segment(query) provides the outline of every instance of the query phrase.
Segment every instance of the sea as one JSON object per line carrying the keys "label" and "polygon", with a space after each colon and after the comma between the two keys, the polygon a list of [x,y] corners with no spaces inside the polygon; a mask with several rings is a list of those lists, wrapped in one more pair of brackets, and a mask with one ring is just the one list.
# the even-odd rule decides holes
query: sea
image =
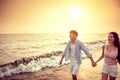
{"label": "sea", "polygon": [[[12,68],[7,67],[3,68],[3,66],[0,70],[0,77],[6,76],[18,73],[25,72],[33,72],[41,70],[46,67],[57,67],[61,66],[59,63],[61,56],[62,55],[67,43],[70,39],[69,38],[69,34],[65,33],[38,33],[40,34],[34,33],[35,34],[30,33],[32,34],[0,34],[0,65],[8,64],[17,60],[22,60],[20,59],[25,58],[39,56],[45,56],[36,61],[34,60],[25,65],[21,63],[21,64],[16,67]],[[87,47],[89,51],[94,50],[96,50],[102,47],[103,44],[107,43],[107,33],[90,33],[88,34],[79,34],[77,38],[78,39],[82,42],[83,42],[86,47]],[[64,61],[62,65],[68,64],[70,62],[66,62]],[[87,56],[82,51],[82,56],[85,57]],[[47,56],[50,55],[52,56]],[[57,54],[59,55],[56,55]]]}

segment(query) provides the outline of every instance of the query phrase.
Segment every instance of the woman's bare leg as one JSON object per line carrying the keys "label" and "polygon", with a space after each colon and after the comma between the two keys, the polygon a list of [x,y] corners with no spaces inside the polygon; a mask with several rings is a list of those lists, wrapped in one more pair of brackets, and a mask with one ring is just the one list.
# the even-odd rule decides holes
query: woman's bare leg
{"label": "woman's bare leg", "polygon": [[116,80],[116,77],[113,77],[111,75],[109,80]]}
{"label": "woman's bare leg", "polygon": [[102,73],[102,80],[108,80],[108,74]]}

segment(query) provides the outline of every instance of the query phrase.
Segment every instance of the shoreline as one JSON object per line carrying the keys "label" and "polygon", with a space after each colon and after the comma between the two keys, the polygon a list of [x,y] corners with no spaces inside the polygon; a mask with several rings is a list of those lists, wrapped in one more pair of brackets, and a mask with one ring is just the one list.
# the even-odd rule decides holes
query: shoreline
{"label": "shoreline", "polygon": [[[69,65],[65,64],[67,65],[63,65],[55,68],[45,68],[36,72],[22,73],[9,76],[1,78],[1,80],[70,80],[72,79],[71,76]],[[91,63],[89,59],[90,58],[85,58],[82,60],[82,64],[80,65],[80,69],[78,74],[77,77],[78,75],[78,80],[101,80],[101,75],[103,60],[98,63],[96,67],[92,67]],[[97,60],[101,53],[101,49],[97,50],[89,51],[92,53],[93,57],[93,58],[95,61]],[[118,76],[116,80],[120,80],[120,69],[118,64]]]}

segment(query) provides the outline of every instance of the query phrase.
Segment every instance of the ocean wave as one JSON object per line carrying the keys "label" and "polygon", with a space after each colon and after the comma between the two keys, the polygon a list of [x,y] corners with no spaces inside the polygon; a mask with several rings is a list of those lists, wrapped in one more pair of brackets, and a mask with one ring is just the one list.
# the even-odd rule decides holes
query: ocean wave
{"label": "ocean wave", "polygon": [[[87,42],[83,42],[89,50],[94,50],[102,47],[102,45],[103,45],[108,41],[106,40],[96,40],[98,41]],[[64,43],[59,43],[59,45],[66,45],[68,43],[66,42],[62,42]]]}
{"label": "ocean wave", "polygon": [[[64,52],[60,51],[55,51],[57,52],[52,52],[52,54],[48,53],[44,55],[36,56],[29,57],[20,59],[21,60],[16,60],[13,62],[1,65],[0,66],[0,76],[1,78],[7,76],[9,76],[15,74],[27,72],[35,72],[43,69],[47,67],[51,68],[56,67],[62,66],[60,64],[59,66],[59,61],[61,57],[61,54]],[[67,62],[63,60],[63,64],[62,65],[68,64],[69,62],[69,61]],[[82,58],[85,58],[86,56],[86,54],[85,56],[82,52]]]}
{"label": "ocean wave", "polygon": [[98,40],[96,41],[90,42],[86,42],[86,44],[93,45],[102,43],[105,44],[106,42],[106,40]]}
{"label": "ocean wave", "polygon": [[63,43],[59,43],[59,45],[66,45],[68,43],[66,42],[61,42]]}
{"label": "ocean wave", "polygon": [[51,54],[48,53],[48,54],[38,56],[34,56],[26,58],[23,58],[19,60],[16,60],[13,62],[2,65],[0,65],[0,77],[8,76],[14,74],[28,72],[35,72],[40,70],[46,67],[56,67],[60,66],[59,63],[60,58],[59,57],[61,56],[57,56],[62,54],[62,51],[56,51],[58,52],[54,52]]}
{"label": "ocean wave", "polygon": [[[98,41],[87,42],[83,42],[83,43],[91,45],[93,45],[101,43],[104,43],[108,40],[96,40]],[[63,43],[59,43],[59,45],[66,45],[68,43],[66,42],[61,42]]]}

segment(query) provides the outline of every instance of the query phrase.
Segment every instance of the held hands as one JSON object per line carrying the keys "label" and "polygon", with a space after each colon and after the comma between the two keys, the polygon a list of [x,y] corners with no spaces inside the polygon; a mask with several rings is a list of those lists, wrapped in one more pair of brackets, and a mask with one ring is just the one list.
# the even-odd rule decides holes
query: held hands
{"label": "held hands", "polygon": [[96,65],[97,65],[95,61],[94,61],[92,57],[90,57],[91,63],[94,68]]}
{"label": "held hands", "polygon": [[96,65],[96,62],[92,61],[92,66],[95,67],[96,67],[97,63]]}

